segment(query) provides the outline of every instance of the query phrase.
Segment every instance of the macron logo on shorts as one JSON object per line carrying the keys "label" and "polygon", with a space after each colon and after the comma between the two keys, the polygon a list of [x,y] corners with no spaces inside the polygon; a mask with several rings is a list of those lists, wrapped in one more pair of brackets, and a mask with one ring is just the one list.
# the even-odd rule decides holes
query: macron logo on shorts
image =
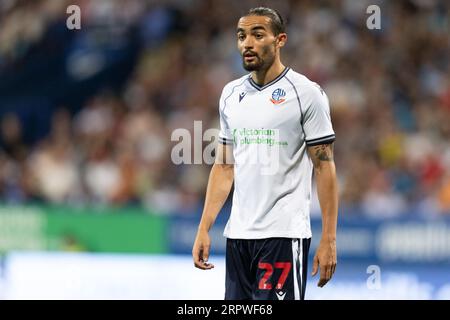
{"label": "macron logo on shorts", "polygon": [[276,293],[278,300],[284,300],[284,298],[286,294],[286,292],[278,291],[280,292],[276,292]]}

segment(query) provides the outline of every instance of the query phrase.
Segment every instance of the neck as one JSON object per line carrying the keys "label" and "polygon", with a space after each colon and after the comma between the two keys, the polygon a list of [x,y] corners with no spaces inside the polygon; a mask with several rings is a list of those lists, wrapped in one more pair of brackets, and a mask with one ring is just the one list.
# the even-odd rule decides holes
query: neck
{"label": "neck", "polygon": [[252,71],[252,77],[253,81],[257,83],[258,85],[263,86],[273,80],[279,75],[282,73],[285,68],[285,67],[277,57],[274,62],[269,68],[264,70]]}

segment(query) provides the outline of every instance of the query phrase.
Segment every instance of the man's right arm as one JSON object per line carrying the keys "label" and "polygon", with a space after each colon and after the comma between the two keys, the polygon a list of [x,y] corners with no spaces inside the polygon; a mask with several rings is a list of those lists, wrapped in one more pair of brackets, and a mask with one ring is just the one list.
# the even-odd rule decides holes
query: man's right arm
{"label": "man's right arm", "polygon": [[217,147],[217,153],[215,162],[210,173],[206,194],[204,207],[196,238],[194,243],[192,253],[195,267],[206,270],[213,268],[212,264],[208,263],[210,245],[210,238],[208,233],[214,223],[217,216],[224,204],[228,196],[232,186],[234,178],[234,163],[232,155],[232,146],[219,143]]}

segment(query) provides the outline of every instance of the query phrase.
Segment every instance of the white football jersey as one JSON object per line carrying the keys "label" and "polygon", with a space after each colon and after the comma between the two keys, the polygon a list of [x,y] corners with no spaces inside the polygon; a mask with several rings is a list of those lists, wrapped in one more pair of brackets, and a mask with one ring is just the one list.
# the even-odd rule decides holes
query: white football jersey
{"label": "white football jersey", "polygon": [[306,149],[307,146],[334,142],[335,136],[331,122],[328,98],[320,86],[287,67],[277,78],[263,86],[256,84],[249,74],[227,84],[224,88],[220,100],[220,126],[219,143],[232,145],[235,162],[234,169],[234,188],[232,210],[224,232],[224,237],[236,239],[256,239],[276,237],[293,238],[311,238],[310,217],[310,208],[313,166]]}

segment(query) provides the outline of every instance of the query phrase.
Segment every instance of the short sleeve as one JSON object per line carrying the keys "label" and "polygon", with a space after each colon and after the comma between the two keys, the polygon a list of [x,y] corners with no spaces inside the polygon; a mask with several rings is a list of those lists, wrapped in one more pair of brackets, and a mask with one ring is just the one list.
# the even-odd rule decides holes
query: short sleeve
{"label": "short sleeve", "polygon": [[305,104],[303,111],[303,118],[302,123],[305,136],[305,141],[308,146],[331,143],[335,140],[335,134],[332,125],[330,113],[329,101],[327,96],[323,90],[315,83],[309,91],[304,100]]}
{"label": "short sleeve", "polygon": [[225,93],[225,89],[224,89],[221,95],[219,102],[219,112],[220,126],[219,139],[219,143],[228,145],[232,145],[233,143],[233,136],[232,136],[230,128],[227,122],[227,119],[224,112],[225,107],[224,99]]}

